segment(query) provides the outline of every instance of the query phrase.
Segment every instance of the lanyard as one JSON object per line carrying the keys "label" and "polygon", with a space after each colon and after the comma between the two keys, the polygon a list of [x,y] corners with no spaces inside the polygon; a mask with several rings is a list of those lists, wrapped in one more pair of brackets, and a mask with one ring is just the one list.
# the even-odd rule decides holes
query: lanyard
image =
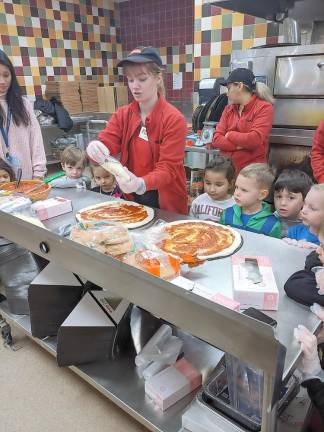
{"label": "lanyard", "polygon": [[7,153],[9,153],[9,131],[11,120],[11,116],[12,116],[9,106],[7,112],[6,124],[6,128],[4,130],[3,124],[0,128],[1,133],[5,144],[6,145]]}

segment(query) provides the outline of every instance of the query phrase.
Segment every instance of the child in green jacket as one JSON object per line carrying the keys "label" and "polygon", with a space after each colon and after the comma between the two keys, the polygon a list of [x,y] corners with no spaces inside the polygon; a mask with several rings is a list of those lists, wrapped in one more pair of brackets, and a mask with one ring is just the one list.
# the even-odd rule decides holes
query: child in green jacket
{"label": "child in green jacket", "polygon": [[223,212],[220,222],[227,225],[253,232],[267,235],[278,238],[281,238],[281,223],[273,214],[269,204],[263,201],[268,195],[274,180],[274,176],[267,164],[259,163],[255,163],[247,166],[241,170],[236,180],[235,186],[234,197],[236,204]]}

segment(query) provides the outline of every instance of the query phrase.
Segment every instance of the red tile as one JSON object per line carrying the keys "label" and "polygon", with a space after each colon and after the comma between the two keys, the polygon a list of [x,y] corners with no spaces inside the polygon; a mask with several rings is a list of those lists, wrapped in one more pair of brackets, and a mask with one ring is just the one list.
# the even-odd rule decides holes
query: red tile
{"label": "red tile", "polygon": [[23,67],[15,67],[15,72],[17,76],[24,76],[24,74]]}
{"label": "red tile", "polygon": [[276,36],[270,36],[272,37],[267,37],[266,39],[266,43],[269,44],[277,44],[278,42],[278,37]]}
{"label": "red tile", "polygon": [[10,43],[10,39],[9,36],[5,35],[1,35],[2,44],[4,45],[8,45],[9,47]]}
{"label": "red tile", "polygon": [[22,60],[23,66],[29,66],[30,64],[29,56],[22,56]]}
{"label": "red tile", "polygon": [[212,44],[206,43],[202,43],[201,48],[201,55],[204,56],[208,56],[210,55],[211,45]]}
{"label": "red tile", "polygon": [[228,41],[232,39],[232,29],[230,28],[224,28],[223,30],[222,28],[221,36],[221,40],[224,41]]}
{"label": "red tile", "polygon": [[255,17],[248,15],[244,15],[244,25],[248,25],[255,24]]}

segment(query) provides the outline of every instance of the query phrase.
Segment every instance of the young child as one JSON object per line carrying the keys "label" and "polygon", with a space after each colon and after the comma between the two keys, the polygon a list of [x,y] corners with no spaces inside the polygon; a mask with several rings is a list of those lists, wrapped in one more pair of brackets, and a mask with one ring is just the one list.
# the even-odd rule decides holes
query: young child
{"label": "young child", "polygon": [[[324,295],[322,294],[324,292],[324,218],[318,229],[318,235],[320,243],[316,250],[311,252],[307,257],[305,263],[305,268],[293,274],[287,281],[284,286],[286,295],[299,303],[310,306],[314,303],[317,303],[324,307]],[[317,268],[316,275],[313,269]],[[320,267],[323,267],[322,271]],[[320,289],[322,293],[319,293]]]}
{"label": "young child", "polygon": [[319,244],[318,233],[319,226],[324,220],[324,184],[314,184],[306,196],[304,205],[301,212],[302,222],[304,223],[293,226],[288,229],[288,238],[284,240],[288,243],[307,248],[315,248]]}
{"label": "young child", "polygon": [[86,153],[73,145],[71,145],[66,147],[62,153],[61,158],[61,162],[62,168],[65,173],[64,177],[60,177],[53,180],[50,183],[52,187],[61,188],[82,187],[85,185],[88,190],[91,184],[89,177],[83,175],[87,160]]}
{"label": "young child", "polygon": [[282,226],[282,237],[287,237],[289,227],[299,224],[301,221],[301,217],[300,213],[303,206],[305,198],[313,183],[310,177],[302,171],[297,169],[285,169],[279,175],[274,184],[274,199],[275,211],[274,215],[280,219]]}
{"label": "young child", "polygon": [[0,184],[10,182],[15,180],[15,175],[14,171],[10,165],[2,159],[0,157]]}
{"label": "young child", "polygon": [[95,182],[97,186],[93,187],[91,190],[98,193],[107,195],[112,196],[116,198],[122,198],[122,193],[117,184],[116,180],[114,176],[99,165],[91,165],[91,169],[93,176]]}
{"label": "young child", "polygon": [[224,211],[221,217],[221,223],[249,231],[267,235],[278,238],[281,238],[281,223],[273,214],[268,203],[263,201],[268,195],[274,180],[274,175],[267,164],[259,163],[255,163],[247,166],[241,170],[236,180],[235,186],[234,197],[236,204]]}
{"label": "young child", "polygon": [[190,211],[190,215],[198,219],[215,221],[219,222],[222,213],[225,209],[234,205],[235,203],[231,193],[233,190],[235,179],[235,170],[230,158],[218,155],[206,166],[204,173],[204,193],[193,200]]}

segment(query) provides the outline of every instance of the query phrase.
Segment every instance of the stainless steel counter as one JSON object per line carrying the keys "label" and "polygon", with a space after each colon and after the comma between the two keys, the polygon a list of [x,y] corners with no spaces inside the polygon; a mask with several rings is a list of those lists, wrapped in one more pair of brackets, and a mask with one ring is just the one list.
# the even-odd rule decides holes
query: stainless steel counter
{"label": "stainless steel counter", "polygon": [[[301,324],[315,331],[318,321],[308,308],[293,301],[287,297],[283,289],[284,283],[292,273],[303,268],[306,256],[310,251],[288,245],[280,240],[269,237],[240,230],[244,241],[243,245],[237,254],[248,255],[268,255],[272,262],[275,276],[280,293],[279,308],[277,312],[264,312],[276,319],[278,323],[276,330],[276,335],[279,340],[287,349],[284,375],[284,379],[289,376],[295,365],[299,352],[298,344],[294,341],[293,330],[296,325]],[[186,278],[204,285],[211,291],[220,292],[227,296],[232,297],[233,281],[232,276],[231,257],[218,260],[210,261],[201,266],[183,273]],[[57,195],[72,199],[74,212],[88,205],[107,200],[106,196],[82,190],[67,189],[59,191]],[[45,225],[51,230],[54,230],[63,224],[76,222],[72,213],[45,221]],[[168,222],[186,218],[167,211],[158,210],[155,217]],[[52,195],[56,195],[56,191],[52,190]]]}
{"label": "stainless steel counter", "polygon": [[[189,333],[262,369],[265,375],[263,421],[262,432],[274,431],[275,423],[270,407],[282,351],[281,343],[287,350],[283,374],[286,379],[293,370],[300,352],[298,344],[294,342],[293,329],[300,322],[313,331],[318,327],[318,321],[308,309],[288,299],[283,292],[283,284],[290,274],[303,267],[307,252],[287,245],[279,240],[242,231],[244,242],[242,249],[237,253],[249,255],[266,255],[271,258],[277,283],[280,291],[280,302],[278,312],[272,314],[278,322],[276,333],[278,341],[274,338],[274,333],[271,327],[201,298],[174,285],[133,268],[85,247],[50,233],[61,225],[76,222],[72,213],[51,219],[45,223],[49,231],[41,229],[4,213],[0,212],[0,234],[53,261],[101,286],[106,287],[156,315],[163,318]],[[192,395],[180,402],[163,414],[156,410],[143,393],[143,383],[136,375],[136,371],[131,360],[125,358],[116,363],[92,364],[73,370],[153,431],[171,432],[180,427],[180,418],[187,402],[191,400]],[[232,286],[232,274],[230,257],[207,263],[183,275],[191,280],[203,284],[208,288],[231,296]],[[108,197],[82,190],[70,189],[52,191],[52,195],[64,196],[73,200],[74,211],[99,201],[105,201]],[[200,345],[195,342],[192,346],[203,363],[198,366],[206,373],[214,360],[215,366],[222,353],[202,341]],[[29,317],[15,317],[3,310],[4,306],[0,306],[1,311],[29,335]],[[155,216],[167,221],[184,218],[182,216],[159,210]],[[54,354],[56,338],[39,343]],[[40,242],[46,242],[49,248],[49,254],[42,254],[39,248]]]}

